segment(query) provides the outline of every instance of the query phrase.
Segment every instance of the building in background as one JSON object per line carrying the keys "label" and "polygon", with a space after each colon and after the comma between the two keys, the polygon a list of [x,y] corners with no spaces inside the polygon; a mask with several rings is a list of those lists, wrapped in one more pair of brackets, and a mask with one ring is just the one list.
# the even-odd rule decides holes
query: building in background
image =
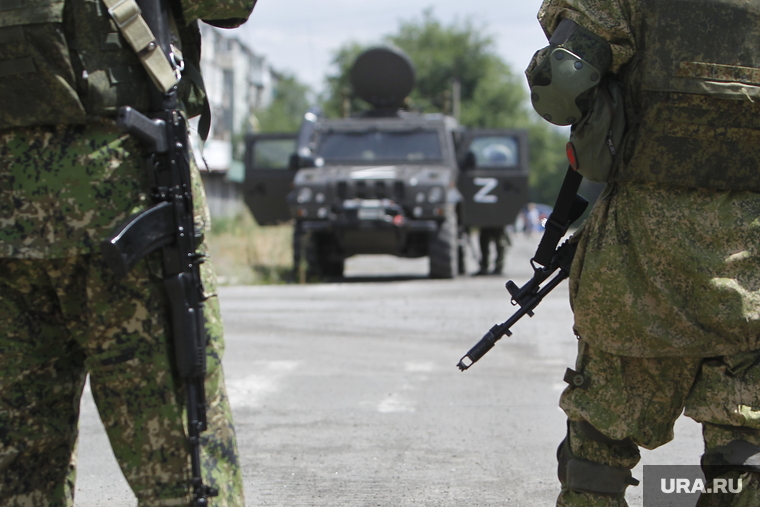
{"label": "building in background", "polygon": [[[230,217],[235,215],[243,205],[241,187],[244,175],[243,157],[245,135],[256,130],[254,113],[271,104],[275,75],[270,68],[266,57],[256,54],[237,38],[217,28],[201,23],[202,45],[201,68],[211,111],[211,127],[207,141],[203,144],[197,134],[191,132],[195,155],[203,180],[212,217]],[[198,117],[191,122],[193,128],[197,127]]]}

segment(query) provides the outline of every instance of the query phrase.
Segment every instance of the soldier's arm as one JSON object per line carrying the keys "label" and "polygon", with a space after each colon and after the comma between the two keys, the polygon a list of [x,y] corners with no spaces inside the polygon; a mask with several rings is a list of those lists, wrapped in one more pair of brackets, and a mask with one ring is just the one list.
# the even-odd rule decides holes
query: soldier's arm
{"label": "soldier's arm", "polygon": [[175,11],[178,14],[185,24],[189,24],[196,20],[202,20],[207,23],[222,28],[234,28],[243,24],[248,18],[253,10],[257,0],[173,0]]}

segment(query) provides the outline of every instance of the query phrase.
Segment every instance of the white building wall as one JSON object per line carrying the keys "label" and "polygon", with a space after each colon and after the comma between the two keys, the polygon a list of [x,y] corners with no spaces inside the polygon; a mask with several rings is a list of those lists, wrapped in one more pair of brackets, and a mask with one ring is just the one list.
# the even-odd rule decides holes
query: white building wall
{"label": "white building wall", "polygon": [[[244,149],[238,144],[238,161],[233,156],[233,141],[242,142],[246,133],[252,131],[251,118],[254,112],[271,104],[273,80],[267,58],[254,52],[238,39],[230,36],[223,30],[201,23],[202,50],[201,57],[201,67],[212,116],[209,137],[205,143],[201,143],[197,133],[191,133],[195,157],[204,180],[212,216],[233,216],[243,205],[240,187],[243,171],[241,160]],[[198,117],[191,121],[191,127],[197,128]]]}

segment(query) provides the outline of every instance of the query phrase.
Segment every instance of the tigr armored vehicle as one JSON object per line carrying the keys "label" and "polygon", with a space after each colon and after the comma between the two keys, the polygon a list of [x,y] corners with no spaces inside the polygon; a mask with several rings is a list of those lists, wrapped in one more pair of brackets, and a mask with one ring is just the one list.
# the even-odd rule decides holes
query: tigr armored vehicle
{"label": "tigr armored vehicle", "polygon": [[399,109],[414,84],[414,69],[406,56],[398,50],[376,47],[360,54],[351,70],[351,81],[358,96],[373,105],[373,110],[347,118],[324,119],[317,108],[306,113],[299,133],[254,135],[247,138],[244,199],[261,226],[294,219],[294,267],[305,261],[307,276],[342,277],[345,259],[355,254],[387,254],[411,258],[428,256],[431,278],[451,278],[464,271],[462,238],[469,227],[503,227],[511,223],[528,200],[527,133],[520,130],[466,130],[452,117],[439,114],[420,114]]}

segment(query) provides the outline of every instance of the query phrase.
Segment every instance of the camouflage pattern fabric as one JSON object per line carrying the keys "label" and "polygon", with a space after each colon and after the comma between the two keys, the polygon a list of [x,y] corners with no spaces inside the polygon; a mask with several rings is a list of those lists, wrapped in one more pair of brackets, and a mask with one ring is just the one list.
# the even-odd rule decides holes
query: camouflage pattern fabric
{"label": "camouflage pattern fabric", "polygon": [[[0,505],[28,506],[71,505],[75,467],[71,460],[76,438],[79,399],[86,373],[90,373],[93,394],[119,463],[142,506],[189,504],[189,463],[183,417],[184,395],[168,359],[174,356],[166,336],[167,305],[159,261],[141,262],[125,280],[115,280],[99,255],[99,242],[129,215],[149,205],[147,176],[142,151],[133,138],[120,132],[111,121],[105,120],[82,126],[60,126],[7,130],[0,133],[0,246],[3,258],[0,262],[0,320],[6,333],[0,337],[0,392],[4,393],[0,401]],[[230,411],[226,398],[220,361],[223,347],[222,328],[216,297],[206,301],[206,320],[210,337],[207,385],[209,430],[202,434],[203,479],[222,490],[210,505],[237,506],[245,504]],[[210,222],[200,175],[194,164],[192,168],[196,226],[203,231]],[[216,293],[212,265],[208,262],[200,265],[206,296]]]}
{"label": "camouflage pattern fabric", "polygon": [[639,10],[639,1],[633,0],[545,0],[538,13],[538,19],[548,38],[550,38],[560,21],[565,18],[573,21],[601,37],[610,43],[613,55],[611,68],[612,72],[617,72],[621,66],[630,60],[636,52],[636,41],[633,27],[637,25]]}
{"label": "camouflage pattern fabric", "polygon": [[631,182],[614,185],[596,205],[583,229],[571,274],[571,299],[575,316],[575,330],[588,342],[611,353],[640,357],[673,356],[703,357],[725,355],[760,349],[760,226],[760,194],[749,192],[731,192],[692,189]]}
{"label": "camouflage pattern fabric", "polygon": [[[674,423],[684,409],[686,415],[703,424],[705,445],[708,449],[723,446],[734,440],[745,440],[756,445],[760,444],[760,351],[701,360],[697,358],[646,358],[621,356],[607,353],[581,340],[575,369],[590,379],[587,388],[566,388],[561,397],[560,405],[569,417],[569,439],[571,450],[576,457],[608,465],[633,468],[639,460],[638,446],[653,449],[672,440]],[[732,476],[744,475],[743,492],[737,495],[704,495],[699,505],[712,507],[760,505],[760,473],[732,472]],[[627,505],[623,499],[566,490],[561,492],[557,505],[571,507],[622,507]],[[588,439],[574,421],[587,421],[604,435],[615,440],[630,439],[630,444],[613,446]]]}
{"label": "camouflage pattern fabric", "polygon": [[[81,126],[61,125],[48,127],[11,129],[0,132],[0,257],[35,259],[65,257],[98,251],[100,242],[131,214],[146,209],[150,204],[148,193],[149,181],[142,148],[134,138],[120,131],[112,120],[104,119]],[[196,227],[203,231],[211,225],[200,175],[191,155]]]}
{"label": "camouflage pattern fabric", "polygon": [[67,257],[99,250],[99,244],[119,224],[132,213],[140,211],[150,204],[148,194],[148,175],[143,160],[143,153],[136,140],[118,130],[112,120],[85,126],[60,126],[5,130],[0,133],[0,256],[33,259]]}
{"label": "camouflage pattern fabric", "polygon": [[[753,221],[760,209],[760,194],[748,191],[736,192],[691,188],[631,181],[614,184],[597,204],[583,232],[571,275],[571,300],[575,313],[575,329],[584,339],[608,352],[643,357],[687,355],[697,357],[732,354],[760,348],[760,303],[757,242],[759,225]],[[641,2],[630,0],[546,0],[539,11],[539,21],[549,35],[563,17],[567,17],[609,41],[613,50],[613,69],[618,69],[633,58],[636,46],[635,27],[639,26]],[[683,169],[693,168],[699,162],[686,159]]]}
{"label": "camouflage pattern fabric", "polygon": [[257,0],[181,0],[184,18],[187,23],[200,19],[209,22],[214,25],[226,28],[231,28],[239,26],[246,21],[254,7]]}
{"label": "camouflage pattern fabric", "polygon": [[[142,262],[123,280],[115,279],[99,254],[99,245],[125,218],[150,206],[149,181],[142,148],[109,119],[122,104],[145,111],[149,82],[133,51],[125,43],[100,0],[46,0],[31,8],[12,2],[0,15],[4,43],[0,59],[12,60],[0,83],[5,92],[0,115],[0,216],[0,320],[4,330],[0,342],[0,505],[29,507],[72,505],[76,469],[74,460],[79,402],[86,374],[90,374],[93,395],[120,465],[141,506],[189,505],[190,499],[190,464],[183,411],[185,395],[171,363],[173,345],[167,332],[168,307],[157,254]],[[243,506],[244,500],[234,432],[221,369],[223,342],[218,302],[212,297],[205,304],[209,341],[206,386],[209,429],[201,435],[203,480],[220,490],[220,496],[209,500],[212,506]],[[187,0],[187,24],[206,13],[223,15],[231,25],[243,23],[256,2]],[[200,175],[191,158],[196,229],[204,231],[210,222]],[[188,46],[189,67],[199,59],[199,38],[195,24],[178,31]],[[203,95],[197,81],[179,88],[197,114]],[[215,292],[212,268],[208,262],[200,267],[207,297]]]}
{"label": "camouflage pattern fabric", "polygon": [[[0,300],[0,325],[5,331],[0,340],[0,393],[0,505],[9,506],[39,507],[72,505],[74,470],[71,455],[76,442],[79,401],[87,371],[90,375],[92,392],[116,457],[141,506],[189,505],[189,458],[183,412],[185,395],[170,362],[172,343],[166,331],[167,300],[161,279],[159,259],[143,261],[124,279],[116,279],[98,254],[46,260],[5,259],[0,262],[0,282],[3,296]],[[201,449],[205,480],[222,491],[210,504],[216,506],[244,506],[241,475],[237,458],[234,430],[224,388],[221,358],[223,347],[218,307],[214,297],[207,302],[206,311],[209,335],[207,389],[209,430],[203,433]],[[214,289],[212,280],[206,279],[208,291]]]}

